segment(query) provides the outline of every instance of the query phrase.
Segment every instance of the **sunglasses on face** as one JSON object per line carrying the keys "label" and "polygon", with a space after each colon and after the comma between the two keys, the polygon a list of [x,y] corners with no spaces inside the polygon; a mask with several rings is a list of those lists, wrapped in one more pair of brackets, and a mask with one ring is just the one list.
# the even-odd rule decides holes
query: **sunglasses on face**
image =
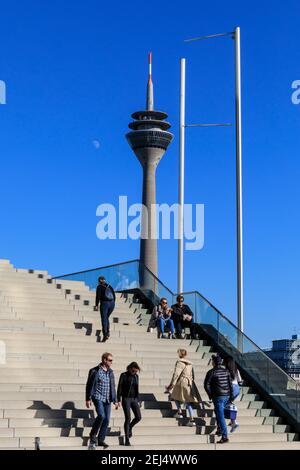
{"label": "sunglasses on face", "polygon": [[112,364],[113,360],[114,359],[106,359],[107,362],[111,362]]}

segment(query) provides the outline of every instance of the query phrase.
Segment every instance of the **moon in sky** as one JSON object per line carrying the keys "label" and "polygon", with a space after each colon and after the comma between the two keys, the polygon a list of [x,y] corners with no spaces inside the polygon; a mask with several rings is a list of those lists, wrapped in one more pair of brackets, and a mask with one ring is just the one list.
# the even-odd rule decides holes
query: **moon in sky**
{"label": "moon in sky", "polygon": [[100,141],[96,139],[95,138],[92,142],[94,147],[96,148],[94,149],[99,149],[100,147]]}

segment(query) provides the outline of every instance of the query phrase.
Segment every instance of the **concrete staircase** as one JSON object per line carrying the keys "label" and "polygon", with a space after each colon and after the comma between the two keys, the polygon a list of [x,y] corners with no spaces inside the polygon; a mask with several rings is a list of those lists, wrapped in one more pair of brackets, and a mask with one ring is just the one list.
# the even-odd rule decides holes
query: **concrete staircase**
{"label": "concrete staircase", "polygon": [[[143,421],[134,429],[131,449],[278,449],[300,449],[300,443],[290,428],[249,385],[244,386],[238,402],[240,428],[230,437],[230,443],[225,446],[216,445],[214,412],[203,389],[203,382],[206,371],[210,368],[211,348],[202,340],[197,341],[157,339],[155,334],[148,333],[140,321],[144,311],[141,305],[132,303],[132,297],[118,294],[116,307],[111,319],[111,339],[105,344],[99,342],[100,326],[99,313],[93,311],[94,295],[83,282],[52,280],[46,271],[16,269],[6,260],[0,260],[0,338],[2,349],[6,348],[6,364],[0,364],[0,449],[34,449],[38,437],[41,449],[85,449],[95,412],[85,409],[85,383],[89,368],[99,363],[102,353],[108,350],[114,357],[113,367],[117,379],[130,361],[136,360],[142,368],[140,377]],[[169,383],[177,355],[178,346],[186,348],[195,367],[196,380],[203,400],[195,410],[197,428],[185,427],[186,421],[173,418],[175,407],[164,392],[164,386]],[[123,412],[112,410],[110,434],[106,440],[113,449],[129,449],[123,446]]]}

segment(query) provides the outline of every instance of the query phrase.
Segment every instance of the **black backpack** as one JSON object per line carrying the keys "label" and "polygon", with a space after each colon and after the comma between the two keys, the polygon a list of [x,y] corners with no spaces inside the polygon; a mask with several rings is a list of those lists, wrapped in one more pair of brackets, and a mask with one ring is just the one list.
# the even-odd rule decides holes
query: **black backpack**
{"label": "black backpack", "polygon": [[114,300],[114,296],[112,290],[109,285],[109,283],[106,287],[104,295],[106,300],[110,300],[108,301]]}

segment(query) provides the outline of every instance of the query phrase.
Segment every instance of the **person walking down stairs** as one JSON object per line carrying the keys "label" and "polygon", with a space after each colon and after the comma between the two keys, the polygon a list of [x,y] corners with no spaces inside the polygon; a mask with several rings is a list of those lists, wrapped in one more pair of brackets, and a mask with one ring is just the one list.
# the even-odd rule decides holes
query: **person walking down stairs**
{"label": "person walking down stairs", "polygon": [[187,358],[187,351],[184,349],[178,349],[177,353],[179,357],[175,365],[175,369],[170,383],[166,388],[166,393],[171,393],[170,398],[175,401],[177,409],[176,418],[183,418],[182,407],[184,404],[189,416],[187,425],[192,427],[196,425],[193,415],[192,403],[199,403],[200,399],[200,394],[194,380],[194,375],[193,364]]}
{"label": "person walking down stairs", "polygon": [[[125,433],[125,446],[130,446],[130,439],[132,436],[132,429],[137,423],[141,421],[141,416],[139,394],[139,377],[140,367],[136,362],[132,362],[127,366],[127,370],[120,375],[117,391],[117,400],[122,403],[122,405],[125,417],[124,429]],[[131,409],[134,414],[134,418],[131,422]]]}
{"label": "person walking down stairs", "polygon": [[98,281],[99,283],[96,290],[95,310],[97,310],[100,302],[100,310],[102,325],[103,338],[103,342],[107,341],[110,335],[110,331],[109,318],[113,311],[115,307],[115,303],[116,297],[114,290],[110,285],[106,283],[106,280],[104,276],[99,276]]}
{"label": "person walking down stairs", "polygon": [[114,372],[111,368],[113,360],[112,354],[107,352],[102,355],[102,360],[100,364],[89,371],[86,387],[86,407],[89,408],[94,404],[97,415],[90,433],[89,450],[95,450],[97,445],[97,444],[105,449],[109,445],[105,443],[105,439],[110,420],[111,408],[111,403],[115,403],[115,408],[118,409],[120,405],[117,401]]}
{"label": "person walking down stairs", "polygon": [[216,416],[217,426],[221,433],[221,440],[217,442],[221,444],[229,442],[227,428],[224,413],[224,409],[228,402],[233,400],[233,390],[232,381],[230,373],[226,368],[222,367],[222,358],[218,355],[214,355],[212,359],[213,368],[207,372],[204,383],[204,387],[209,399],[213,401]]}

